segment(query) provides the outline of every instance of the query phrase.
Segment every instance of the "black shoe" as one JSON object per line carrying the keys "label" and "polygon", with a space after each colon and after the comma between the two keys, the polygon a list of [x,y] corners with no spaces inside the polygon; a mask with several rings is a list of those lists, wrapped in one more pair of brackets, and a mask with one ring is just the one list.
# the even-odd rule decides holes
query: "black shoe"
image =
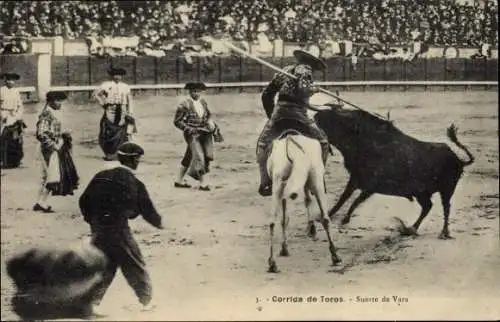
{"label": "black shoe", "polygon": [[174,182],[174,187],[179,188],[192,188],[190,187],[192,186],[187,183],[182,183]]}
{"label": "black shoe", "polygon": [[48,208],[43,207],[38,203],[36,203],[33,208],[33,211],[40,211],[46,213],[54,213],[54,211],[51,206],[46,207]]}
{"label": "black shoe", "polygon": [[211,190],[209,186],[207,185],[205,186],[201,186],[200,185],[199,190],[204,191],[209,191]]}
{"label": "black shoe", "polygon": [[269,184],[265,185],[261,184],[258,191],[260,195],[265,197],[267,196],[271,196],[272,194],[272,184]]}

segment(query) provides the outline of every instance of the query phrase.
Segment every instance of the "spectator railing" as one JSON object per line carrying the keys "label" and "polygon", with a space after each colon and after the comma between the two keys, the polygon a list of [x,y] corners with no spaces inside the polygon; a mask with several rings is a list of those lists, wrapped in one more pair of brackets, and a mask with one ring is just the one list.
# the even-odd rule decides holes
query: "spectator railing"
{"label": "spectator railing", "polygon": [[[203,81],[213,88],[244,88],[255,87],[260,88],[266,85],[275,72],[249,59],[238,57],[217,58],[208,63],[212,66],[206,66],[207,62],[193,56],[193,64],[187,64],[184,60],[173,57],[130,57],[126,58],[64,57],[45,55],[0,55],[0,70],[13,70],[21,75],[20,86],[24,92],[37,92],[38,97],[51,88],[69,91],[89,91],[108,78],[107,69],[112,66],[125,68],[129,73],[123,78],[133,89],[142,90],[180,89],[187,81]],[[350,59],[340,58],[326,59],[328,69],[316,75],[317,83],[323,86],[358,88],[364,89],[375,86],[387,88],[397,86],[404,88],[412,87],[459,86],[469,87],[473,86],[496,87],[498,82],[498,60],[444,59],[417,59],[411,62],[398,59],[383,61],[376,61],[372,59],[360,59],[354,66]],[[290,58],[279,58],[269,59],[273,64],[282,67],[295,61]]]}

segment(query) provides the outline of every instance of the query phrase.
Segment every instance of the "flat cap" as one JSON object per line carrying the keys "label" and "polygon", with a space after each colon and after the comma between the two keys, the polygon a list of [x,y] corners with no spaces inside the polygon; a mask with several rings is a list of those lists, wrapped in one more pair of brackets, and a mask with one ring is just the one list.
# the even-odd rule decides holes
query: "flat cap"
{"label": "flat cap", "polygon": [[202,82],[190,82],[186,83],[184,88],[188,90],[204,90],[206,89],[206,85]]}
{"label": "flat cap", "polygon": [[144,150],[142,147],[135,143],[131,142],[124,142],[118,149],[118,155],[129,156],[140,156],[144,155]]}
{"label": "flat cap", "polygon": [[66,96],[65,92],[59,91],[50,91],[46,93],[46,101],[65,100],[67,99],[67,94]]}
{"label": "flat cap", "polygon": [[16,73],[10,72],[6,73],[2,73],[0,76],[6,80],[18,80],[20,79],[20,75]]}
{"label": "flat cap", "polygon": [[112,76],[117,75],[121,76],[126,75],[126,73],[125,69],[121,68],[109,68],[108,70],[108,74]]}

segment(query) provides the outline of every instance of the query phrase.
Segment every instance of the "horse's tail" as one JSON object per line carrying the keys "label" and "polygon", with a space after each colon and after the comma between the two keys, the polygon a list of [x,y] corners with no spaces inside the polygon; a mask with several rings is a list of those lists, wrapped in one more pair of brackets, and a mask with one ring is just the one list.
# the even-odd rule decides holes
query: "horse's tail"
{"label": "horse's tail", "polygon": [[[291,165],[283,195],[286,198],[296,199],[301,191],[303,191],[305,185],[308,178],[308,174],[307,157],[305,152],[303,148],[292,136],[288,136],[285,140],[285,145],[286,155]],[[298,158],[296,153],[294,158],[291,156],[289,150],[291,142],[295,146],[297,150],[301,152],[302,156]]]}

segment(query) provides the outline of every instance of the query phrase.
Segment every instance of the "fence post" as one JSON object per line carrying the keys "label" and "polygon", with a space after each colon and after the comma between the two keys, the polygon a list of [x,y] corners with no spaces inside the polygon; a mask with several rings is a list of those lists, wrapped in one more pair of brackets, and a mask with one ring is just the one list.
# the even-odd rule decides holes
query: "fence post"
{"label": "fence post", "polygon": [[[155,56],[154,59],[154,84],[157,85],[158,83],[158,57]],[[155,95],[158,94],[158,90],[155,89]]]}
{"label": "fence post", "polygon": [[263,80],[263,64],[260,64],[259,62],[259,81],[262,82]]}
{"label": "fence post", "polygon": [[[362,57],[363,61],[363,81],[366,82],[366,62],[367,60],[365,56],[363,59]],[[365,91],[366,93],[367,87],[365,82],[365,85],[363,87],[363,91]]]}
{"label": "fence post", "polygon": [[[221,56],[218,56],[218,61],[217,59],[218,65],[218,83],[221,83],[222,81],[222,62],[223,60]],[[217,93],[220,94],[222,90],[220,86],[219,88],[218,86]]]}
{"label": "fence post", "polygon": [[178,56],[175,60],[175,80],[177,84],[179,83],[180,79],[180,75],[179,75],[181,71],[180,72],[181,66],[180,58]]}
{"label": "fence post", "polygon": [[[402,65],[402,75],[403,81],[407,81],[407,70],[408,62],[407,60],[403,60]],[[404,91],[407,91],[408,89],[408,85],[404,85],[403,87]]]}
{"label": "fence post", "polygon": [[70,58],[69,56],[65,56],[66,64],[66,86],[70,86]]}
{"label": "fence post", "polygon": [[487,60],[485,57],[483,60],[482,58],[483,64],[483,69],[484,81],[487,81],[488,79],[488,67]]}
{"label": "fence post", "polygon": [[[428,81],[428,59],[424,59],[424,80],[427,81]],[[426,85],[424,88],[425,91],[427,91],[429,87]]]}
{"label": "fence post", "polygon": [[[240,83],[243,82],[243,60],[242,56],[238,56],[239,58],[239,81]],[[243,89],[241,86],[239,89],[240,94],[242,91],[243,93]]]}
{"label": "fence post", "polygon": [[325,68],[322,72],[322,81],[326,81],[327,79],[327,73]]}
{"label": "fence post", "polygon": [[[383,80],[386,81],[387,81],[387,60],[384,60],[383,65]],[[390,86],[386,85],[384,87],[384,92],[386,92]]]}
{"label": "fence post", "polygon": [[[444,65],[443,63],[444,71],[444,81],[447,81],[448,79],[448,74],[447,76],[448,70],[448,59],[446,58],[444,58]],[[448,91],[448,87],[446,84],[444,87],[445,92],[447,89]]]}
{"label": "fence post", "polygon": [[158,57],[155,56],[154,59],[154,80],[155,84],[158,84]]}
{"label": "fence post", "polygon": [[137,57],[133,57],[133,65],[132,63],[133,69],[133,80],[134,84],[137,84]]}
{"label": "fence post", "polygon": [[50,91],[51,83],[51,53],[41,53],[37,55],[37,81],[36,88],[39,101],[40,100],[45,100],[46,92]]}
{"label": "fence post", "polygon": [[201,60],[200,58],[202,57],[196,57],[196,81],[199,82],[201,81]]}
{"label": "fence post", "polygon": [[[483,67],[484,73],[484,80],[487,81],[488,79],[488,69],[487,58],[485,58],[483,59],[483,63],[484,69]],[[484,89],[487,90],[489,89],[489,86],[487,85],[486,84]]]}
{"label": "fence post", "polygon": [[[92,62],[92,56],[88,56],[87,62],[88,76],[88,85],[92,85],[92,70],[91,66]],[[89,99],[91,98],[92,94],[93,93],[89,93]]]}
{"label": "fence post", "polygon": [[[468,81],[469,79],[468,62],[467,64],[468,60],[467,58],[465,59],[463,59],[463,77],[465,81]],[[470,91],[471,89],[471,85],[469,84],[468,83],[465,87],[466,90]]]}

